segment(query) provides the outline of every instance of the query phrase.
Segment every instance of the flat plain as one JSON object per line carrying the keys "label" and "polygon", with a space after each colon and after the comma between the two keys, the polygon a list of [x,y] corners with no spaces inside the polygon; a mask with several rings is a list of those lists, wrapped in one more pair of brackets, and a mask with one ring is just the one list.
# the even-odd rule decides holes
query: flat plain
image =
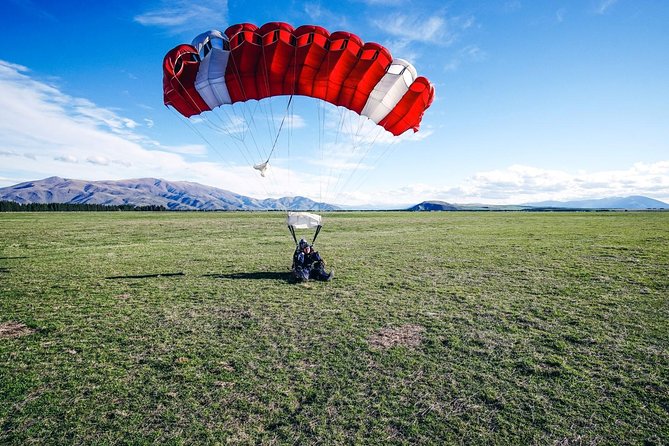
{"label": "flat plain", "polygon": [[467,212],[429,213],[379,212],[328,213],[316,247],[337,273],[331,283],[291,284],[288,271],[294,246],[281,213],[72,212],[68,213],[0,213],[0,444],[500,444],[669,444],[669,212],[581,212],[577,213]]}

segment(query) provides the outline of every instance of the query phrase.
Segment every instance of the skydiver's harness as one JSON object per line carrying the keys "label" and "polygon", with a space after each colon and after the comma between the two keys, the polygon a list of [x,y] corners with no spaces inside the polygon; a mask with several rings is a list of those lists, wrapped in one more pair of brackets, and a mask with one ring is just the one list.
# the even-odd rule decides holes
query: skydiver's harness
{"label": "skydiver's harness", "polygon": [[[295,227],[294,226],[289,224],[288,227],[291,234],[294,240],[296,247],[298,247],[298,241],[296,237],[295,231]],[[322,227],[322,225],[318,225],[315,232],[314,237],[310,245],[314,244],[317,238]]]}
{"label": "skydiver's harness", "polygon": [[[326,265],[325,261],[320,255],[317,251],[312,251],[308,254],[303,254],[298,245],[294,254],[291,269],[294,269],[298,266],[302,268],[317,269],[325,269]],[[300,263],[299,258],[301,253],[304,257],[304,261]]]}

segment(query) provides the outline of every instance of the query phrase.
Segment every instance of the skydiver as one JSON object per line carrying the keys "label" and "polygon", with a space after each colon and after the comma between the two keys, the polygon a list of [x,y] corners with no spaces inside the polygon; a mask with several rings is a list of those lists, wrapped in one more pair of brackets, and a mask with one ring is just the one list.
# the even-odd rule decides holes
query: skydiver
{"label": "skydiver", "polygon": [[292,272],[295,279],[299,281],[306,281],[310,279],[324,281],[330,281],[334,276],[334,268],[329,274],[325,270],[325,262],[321,257],[305,239],[301,239],[296,248],[293,258]]}

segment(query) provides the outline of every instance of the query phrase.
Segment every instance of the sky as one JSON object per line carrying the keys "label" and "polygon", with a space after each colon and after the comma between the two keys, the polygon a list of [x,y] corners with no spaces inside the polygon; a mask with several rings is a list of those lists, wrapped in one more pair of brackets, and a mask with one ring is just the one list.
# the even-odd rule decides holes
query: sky
{"label": "sky", "polygon": [[[339,2],[150,0],[113,2],[5,0],[0,21],[0,187],[53,176],[87,180],[106,180],[150,177],[195,182],[258,198],[302,195],[320,201],[346,205],[414,204],[428,199],[458,203],[514,204],[543,201],[642,195],[669,202],[669,14],[669,3],[659,0],[543,0],[447,1],[345,0]],[[279,98],[221,109],[187,120],[163,104],[161,63],[167,51],[205,31],[244,22],[260,25],[272,21],[320,25],[331,31],[344,30],[387,47],[394,57],[408,60],[435,85],[436,99],[426,112],[419,131],[395,138],[359,116],[309,97]],[[269,159],[270,168],[264,178],[251,166]]]}

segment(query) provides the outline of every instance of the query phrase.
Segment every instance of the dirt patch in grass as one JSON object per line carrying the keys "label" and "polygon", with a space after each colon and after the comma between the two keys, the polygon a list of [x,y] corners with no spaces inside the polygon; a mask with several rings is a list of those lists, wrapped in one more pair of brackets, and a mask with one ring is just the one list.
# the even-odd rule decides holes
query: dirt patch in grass
{"label": "dirt patch in grass", "polygon": [[35,332],[35,330],[28,327],[24,324],[10,321],[0,323],[0,338],[14,338],[24,336],[31,334]]}
{"label": "dirt patch in grass", "polygon": [[399,327],[387,327],[382,329],[373,335],[367,340],[372,347],[383,349],[387,349],[396,346],[403,346],[411,348],[415,348],[419,346],[421,342],[424,329],[422,326],[413,324],[406,324]]}

